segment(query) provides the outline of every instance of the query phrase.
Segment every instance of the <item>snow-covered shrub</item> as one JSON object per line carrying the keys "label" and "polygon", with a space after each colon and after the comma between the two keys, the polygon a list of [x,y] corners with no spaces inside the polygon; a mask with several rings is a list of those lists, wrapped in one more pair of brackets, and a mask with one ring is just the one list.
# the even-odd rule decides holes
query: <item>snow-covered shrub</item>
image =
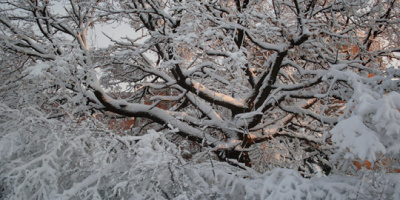
{"label": "snow-covered shrub", "polygon": [[[400,94],[398,89],[387,93],[387,90],[391,90],[389,84],[397,84],[399,80],[388,80],[380,84],[375,84],[381,79],[367,78],[358,78],[352,73],[347,72],[347,75],[340,73],[344,77],[348,78],[354,89],[354,92],[347,102],[345,111],[337,125],[330,131],[332,134],[332,141],[337,145],[338,149],[334,156],[332,157],[334,161],[339,161],[344,158],[346,160],[355,160],[368,161],[372,163],[381,159],[392,156],[397,157],[400,155]],[[392,75],[399,73],[400,70],[390,69]]]}
{"label": "snow-covered shrub", "polygon": [[181,150],[167,139],[168,131],[164,133],[151,130],[143,136],[129,136],[115,135],[103,128],[99,128],[94,121],[85,120],[78,122],[74,122],[67,119],[63,122],[46,118],[35,110],[27,108],[21,109],[12,109],[1,103],[0,110],[0,150],[1,154],[0,167],[0,183],[2,187],[2,198],[9,199],[305,199],[317,199],[321,198],[334,199],[374,199],[378,197],[391,198],[398,197],[399,193],[395,189],[399,187],[399,183],[390,182],[386,179],[376,180],[369,175],[350,177],[342,175],[331,175],[326,177],[307,179],[302,177],[294,170],[278,168],[268,172],[261,174],[249,168],[244,170],[216,160],[205,153],[199,153],[201,162],[196,162],[184,159],[181,155]]}

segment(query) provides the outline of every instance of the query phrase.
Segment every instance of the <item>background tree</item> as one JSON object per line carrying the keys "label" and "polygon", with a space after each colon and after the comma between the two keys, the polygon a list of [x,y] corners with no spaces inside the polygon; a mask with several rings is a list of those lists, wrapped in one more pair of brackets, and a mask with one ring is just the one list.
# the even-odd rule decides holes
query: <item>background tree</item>
{"label": "background tree", "polygon": [[[260,1],[158,1],[154,0],[130,1],[70,1],[65,3],[63,12],[54,12],[56,2],[32,0],[2,1],[0,21],[1,27],[0,41],[3,53],[1,69],[2,76],[1,101],[3,112],[20,113],[34,111],[33,118],[43,120],[42,124],[78,124],[77,130],[93,133],[102,132],[107,118],[145,118],[156,124],[153,129],[166,132],[170,141],[190,140],[197,148],[193,160],[200,161],[215,153],[218,159],[245,170],[250,166],[261,172],[278,167],[294,168],[307,177],[323,172],[328,175],[331,169],[350,170],[351,162],[358,159],[374,162],[399,154],[400,104],[398,70],[388,63],[399,58],[394,53],[399,51],[398,2],[394,1]],[[96,49],[89,47],[88,30],[105,23],[129,23],[134,30],[124,38],[110,38],[113,44],[106,48]],[[142,138],[140,127],[132,133],[112,137],[124,145],[119,149],[129,149]],[[21,119],[21,115],[4,114],[2,120],[3,127],[7,127],[10,120]],[[67,136],[63,141],[72,140],[80,131],[62,131]],[[97,151],[108,144],[99,142],[95,146]],[[160,104],[168,101],[169,109],[162,109]],[[139,29],[143,33],[142,37],[133,36]],[[100,181],[88,179],[89,185]],[[89,121],[92,126],[81,129]],[[104,118],[99,121],[95,116]],[[10,134],[9,128],[4,133]],[[61,148],[55,144],[54,149]]]}

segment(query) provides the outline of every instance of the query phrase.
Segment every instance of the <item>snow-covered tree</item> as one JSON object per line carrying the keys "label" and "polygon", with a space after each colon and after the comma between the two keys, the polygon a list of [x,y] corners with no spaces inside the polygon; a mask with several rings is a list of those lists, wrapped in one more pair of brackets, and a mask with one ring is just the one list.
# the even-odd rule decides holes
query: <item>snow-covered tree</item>
{"label": "snow-covered tree", "polygon": [[[0,110],[1,182],[5,195],[16,199],[37,198],[118,198],[135,194],[140,198],[256,198],[277,197],[273,190],[291,190],[287,197],[313,197],[345,195],[349,198],[358,198],[368,190],[374,194],[399,195],[391,187],[383,188],[363,185],[367,181],[346,179],[347,185],[332,191],[328,185],[319,185],[302,178],[293,172],[277,169],[260,177],[257,173],[280,167],[295,169],[305,177],[328,175],[332,170],[352,173],[352,161],[367,161],[377,165],[390,161],[394,166],[398,160],[391,158],[400,155],[400,118],[399,69],[391,64],[400,59],[396,53],[400,51],[399,2],[394,0],[321,1],[315,0],[300,1],[230,0],[71,0],[67,1],[15,0],[0,0],[0,25],[1,65]],[[123,38],[108,37],[111,42],[107,48],[94,48],[89,39],[89,32],[99,26],[129,24],[133,29]],[[136,126],[129,130],[109,130],[107,125],[112,118],[114,124],[124,118],[135,118]],[[344,177],[329,176],[324,182],[340,182]]]}

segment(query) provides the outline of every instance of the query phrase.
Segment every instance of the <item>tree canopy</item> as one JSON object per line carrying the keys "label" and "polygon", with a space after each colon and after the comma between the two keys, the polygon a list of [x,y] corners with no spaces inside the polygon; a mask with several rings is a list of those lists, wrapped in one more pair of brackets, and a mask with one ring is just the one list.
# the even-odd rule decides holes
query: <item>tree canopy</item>
{"label": "tree canopy", "polygon": [[[399,195],[395,190],[396,184],[384,189],[386,178],[370,188],[362,184],[365,180],[358,180],[355,162],[369,162],[375,170],[394,170],[399,168],[398,157],[400,150],[400,71],[396,65],[400,58],[400,6],[397,0],[369,1],[267,0],[71,0],[67,1],[23,0],[0,0],[0,47],[1,52],[0,123],[1,181],[4,197],[23,198],[117,198],[133,196],[140,198],[255,198],[328,197],[333,199],[343,195],[349,198],[358,198],[373,187],[374,191],[364,197],[374,199],[377,195]],[[89,31],[110,24],[128,24],[132,28],[122,39],[106,35],[110,42],[108,47],[96,48],[91,44]],[[127,120],[135,120],[128,129],[114,128]],[[346,181],[342,188],[329,190],[329,184]],[[280,196],[287,185],[294,184],[287,197]],[[338,176],[342,173],[351,174],[355,179]],[[316,179],[315,184],[303,177]]]}

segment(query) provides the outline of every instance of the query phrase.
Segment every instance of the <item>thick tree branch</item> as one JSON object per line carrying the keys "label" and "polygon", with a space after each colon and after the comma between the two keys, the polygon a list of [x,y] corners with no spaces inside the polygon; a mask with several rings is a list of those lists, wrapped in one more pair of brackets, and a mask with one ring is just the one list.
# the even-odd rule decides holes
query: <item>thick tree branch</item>
{"label": "thick tree branch", "polygon": [[115,100],[110,97],[105,93],[95,89],[94,94],[99,102],[104,106],[106,110],[122,115],[130,117],[142,117],[150,119],[162,125],[166,124],[170,124],[174,127],[178,128],[180,132],[189,137],[193,138],[197,141],[205,140],[204,142],[210,146],[216,146],[222,144],[220,141],[201,131],[177,119],[172,116],[166,111],[156,107],[152,107],[151,105],[145,105],[134,103],[129,103],[125,101],[121,100]]}

